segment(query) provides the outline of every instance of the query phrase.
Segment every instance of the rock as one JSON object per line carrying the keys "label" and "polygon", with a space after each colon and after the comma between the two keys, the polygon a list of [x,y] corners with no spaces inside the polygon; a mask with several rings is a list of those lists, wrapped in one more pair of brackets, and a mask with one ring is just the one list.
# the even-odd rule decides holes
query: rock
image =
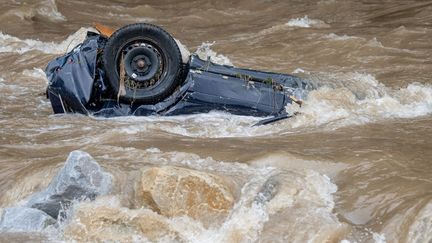
{"label": "rock", "polygon": [[68,208],[73,200],[82,200],[87,199],[94,200],[96,196],[107,194],[111,190],[112,175],[103,171],[97,162],[87,153],[80,151],[74,151],[70,153],[65,164],[58,173],[45,190],[35,194],[30,197],[26,206],[39,209],[56,219],[62,211],[62,209]]}
{"label": "rock", "polygon": [[255,198],[255,202],[259,204],[264,204],[268,202],[272,199],[274,198],[277,193],[279,185],[279,183],[278,181],[273,179],[274,178],[269,178],[271,179],[267,180]]}
{"label": "rock", "polygon": [[169,217],[186,215],[194,219],[199,220],[206,226],[215,223],[219,223],[223,221],[229,213],[233,206],[235,201],[227,183],[222,177],[216,175],[184,168],[169,166],[165,166],[159,168],[155,167],[148,169],[142,171],[141,180],[136,190],[136,197],[141,206],[146,206],[161,214]]}
{"label": "rock", "polygon": [[130,209],[121,206],[119,200],[115,196],[110,198],[99,198],[94,202],[87,202],[81,203],[75,208],[75,212],[64,232],[67,239],[72,241],[85,242],[146,242],[150,241],[155,242],[186,242],[176,230],[172,228],[168,219],[148,209]]}
{"label": "rock", "polygon": [[0,231],[15,232],[37,232],[41,231],[50,225],[54,225],[57,221],[44,212],[40,210],[32,208],[22,207],[13,207],[11,208],[5,208],[1,217],[0,222]]}

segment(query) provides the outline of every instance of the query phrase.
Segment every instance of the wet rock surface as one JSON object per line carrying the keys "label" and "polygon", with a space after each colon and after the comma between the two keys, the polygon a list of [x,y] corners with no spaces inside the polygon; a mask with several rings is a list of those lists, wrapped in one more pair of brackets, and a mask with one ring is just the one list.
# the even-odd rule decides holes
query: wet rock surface
{"label": "wet rock surface", "polygon": [[35,232],[40,231],[51,225],[53,225],[57,222],[53,218],[44,212],[40,210],[32,208],[22,207],[13,207],[4,209],[3,214],[0,220],[0,231],[19,232]]}
{"label": "wet rock surface", "polygon": [[169,217],[186,215],[196,220],[200,221],[206,226],[223,221],[232,209],[235,199],[224,178],[213,174],[179,167],[169,166],[165,166],[159,168],[155,167],[143,170],[141,175],[141,179],[136,189],[136,199],[143,206],[148,207],[161,214]]}
{"label": "wet rock surface", "polygon": [[66,238],[74,241],[119,242],[145,242],[149,241],[156,242],[162,241],[166,238],[166,242],[186,242],[176,230],[171,227],[167,218],[148,209],[130,209],[122,206],[116,197],[98,199],[94,202],[89,202],[81,203],[75,210],[71,224],[66,227],[65,234]]}
{"label": "wet rock surface", "polygon": [[51,225],[55,225],[60,215],[62,220],[66,215],[66,211],[74,201],[90,200],[94,200],[96,196],[105,195],[110,191],[112,182],[112,175],[103,171],[97,162],[87,153],[80,151],[72,151],[65,164],[59,171],[46,189],[30,196],[25,205],[21,207],[4,208],[0,222],[0,231],[13,232],[18,231],[33,232],[40,231]]}
{"label": "wet rock surface", "polygon": [[82,200],[87,199],[94,200],[96,196],[107,194],[110,190],[112,181],[112,175],[103,171],[97,162],[87,153],[80,151],[73,151],[70,154],[65,164],[60,170],[53,180],[45,190],[31,196],[27,204],[28,207],[36,208],[45,212],[54,218],[58,217],[61,210],[68,207],[73,200]]}
{"label": "wet rock surface", "polygon": [[[330,178],[315,171],[307,169],[301,170],[279,172],[270,177],[263,186],[255,200],[256,202],[265,204],[270,216],[263,226],[263,232],[260,237],[260,242],[341,242],[350,230],[347,224],[340,222],[338,218],[332,212],[335,207],[332,194],[337,191],[337,186],[332,183]],[[313,227],[320,224],[319,228]],[[277,232],[285,232],[282,234]]]}

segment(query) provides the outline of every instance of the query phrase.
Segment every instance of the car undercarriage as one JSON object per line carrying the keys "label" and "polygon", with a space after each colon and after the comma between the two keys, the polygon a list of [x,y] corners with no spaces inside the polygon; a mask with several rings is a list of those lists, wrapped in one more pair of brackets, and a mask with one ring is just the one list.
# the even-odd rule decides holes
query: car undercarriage
{"label": "car undercarriage", "polygon": [[306,80],[293,75],[245,69],[216,64],[209,60],[202,60],[195,54],[185,57],[181,52],[175,40],[165,31],[159,27],[149,24],[131,24],[111,33],[102,27],[98,27],[99,33],[88,32],[87,38],[70,52],[51,61],[45,70],[49,81],[47,93],[52,105],[54,113],[80,113],[88,115],[109,117],[118,116],[180,115],[202,113],[214,110],[226,111],[232,114],[265,117],[258,125],[265,124],[292,116],[286,112],[285,107],[289,104],[302,102],[296,94],[302,93],[309,88]]}

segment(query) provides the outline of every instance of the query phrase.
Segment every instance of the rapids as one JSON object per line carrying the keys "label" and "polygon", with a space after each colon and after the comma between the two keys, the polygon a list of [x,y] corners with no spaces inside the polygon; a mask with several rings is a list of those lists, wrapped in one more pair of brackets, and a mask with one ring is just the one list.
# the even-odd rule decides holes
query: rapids
{"label": "rapids", "polygon": [[[111,236],[120,241],[248,242],[432,242],[432,230],[432,1],[403,1],[337,0],[273,1],[244,0],[236,1],[148,1],[144,4],[137,0],[96,0],[91,2],[80,0],[13,0],[0,2],[0,189],[0,211],[8,207],[24,205],[29,196],[47,187],[72,150],[86,151],[107,171],[114,176],[112,193],[92,201],[76,202],[68,213],[69,217],[56,228],[33,232],[0,232],[0,242],[67,241],[105,240]],[[149,22],[162,26],[184,45],[204,58],[210,57],[214,62],[242,67],[297,74],[309,80],[317,88],[308,93],[303,106],[291,105],[286,110],[301,112],[296,117],[266,126],[252,127],[260,118],[232,115],[221,112],[170,117],[123,117],[107,119],[70,114],[54,116],[44,93],[47,82],[43,71],[48,61],[72,49],[83,39],[94,21],[115,27],[135,22]],[[131,201],[139,171],[145,167],[177,166],[215,175],[228,180],[235,202],[225,219],[209,226],[189,216],[164,216],[150,209],[133,207]],[[166,236],[146,236],[136,232],[136,221],[145,222],[149,219],[157,220]],[[141,227],[151,227],[151,221]]]}

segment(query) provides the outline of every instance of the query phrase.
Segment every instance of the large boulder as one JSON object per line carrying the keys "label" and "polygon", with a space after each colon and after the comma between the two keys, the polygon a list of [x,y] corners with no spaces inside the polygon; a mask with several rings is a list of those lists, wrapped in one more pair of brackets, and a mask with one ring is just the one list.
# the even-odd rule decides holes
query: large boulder
{"label": "large boulder", "polygon": [[68,207],[75,200],[81,200],[88,199],[93,200],[96,196],[105,195],[110,191],[112,182],[112,175],[103,171],[99,165],[88,153],[80,151],[74,151],[70,153],[65,164],[60,170],[56,176],[45,190],[34,194],[30,197],[26,206],[29,207],[38,209],[43,211],[52,217],[57,219],[62,210]]}
{"label": "large boulder", "polygon": [[169,217],[186,215],[194,219],[199,220],[206,226],[215,223],[219,223],[224,220],[231,210],[235,202],[234,197],[227,182],[224,178],[216,175],[179,167],[167,166],[162,167],[155,167],[143,170],[141,175],[141,179],[136,189],[136,196],[139,206],[148,207],[161,214]]}
{"label": "large boulder", "polygon": [[22,207],[13,207],[11,208],[5,208],[1,217],[0,222],[0,231],[15,232],[39,232],[51,225],[53,225],[57,222],[53,218],[44,212],[40,210],[32,208]]}

